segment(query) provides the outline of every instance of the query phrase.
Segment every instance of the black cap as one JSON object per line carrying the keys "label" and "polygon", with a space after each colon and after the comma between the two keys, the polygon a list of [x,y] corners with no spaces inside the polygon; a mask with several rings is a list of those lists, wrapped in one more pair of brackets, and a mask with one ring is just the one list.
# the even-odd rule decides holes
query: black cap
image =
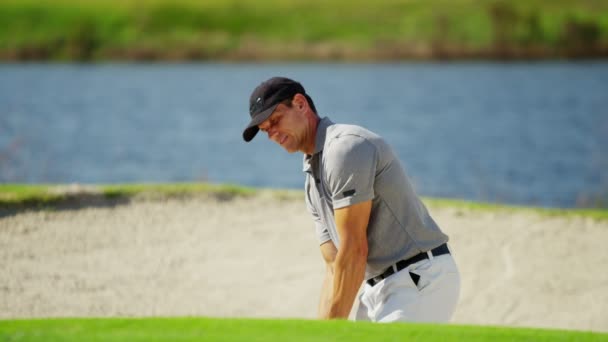
{"label": "black cap", "polygon": [[282,77],[274,77],[265,81],[255,88],[250,97],[249,106],[249,111],[251,118],[250,122],[243,133],[243,139],[247,142],[251,141],[259,131],[258,125],[265,121],[274,111],[278,104],[283,100],[290,99],[295,95],[299,93],[305,95],[305,90],[301,84],[293,80]]}

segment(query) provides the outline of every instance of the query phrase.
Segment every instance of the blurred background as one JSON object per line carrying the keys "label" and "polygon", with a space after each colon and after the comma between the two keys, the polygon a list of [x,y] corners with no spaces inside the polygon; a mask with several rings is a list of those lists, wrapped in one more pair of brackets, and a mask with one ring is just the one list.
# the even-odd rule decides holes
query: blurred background
{"label": "blurred background", "polygon": [[386,137],[401,158],[420,195],[549,207],[608,207],[608,1],[386,0],[371,1],[271,0],[211,1],[129,0],[0,0],[0,183],[64,183],[197,182],[230,183],[260,187],[302,189],[301,155],[290,155],[261,136],[248,145],[240,137],[248,119],[248,99],[252,89],[267,78],[280,74],[301,81],[315,102],[319,114],[336,122],[360,124]]}

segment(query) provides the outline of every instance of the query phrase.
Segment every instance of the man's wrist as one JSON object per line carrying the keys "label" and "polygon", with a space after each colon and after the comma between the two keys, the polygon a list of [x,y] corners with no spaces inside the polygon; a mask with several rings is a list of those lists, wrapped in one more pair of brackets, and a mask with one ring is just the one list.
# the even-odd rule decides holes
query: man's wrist
{"label": "man's wrist", "polygon": [[337,304],[332,304],[327,312],[325,319],[331,320],[332,319],[347,319],[350,312],[350,310],[346,310],[343,308],[339,308],[341,307]]}

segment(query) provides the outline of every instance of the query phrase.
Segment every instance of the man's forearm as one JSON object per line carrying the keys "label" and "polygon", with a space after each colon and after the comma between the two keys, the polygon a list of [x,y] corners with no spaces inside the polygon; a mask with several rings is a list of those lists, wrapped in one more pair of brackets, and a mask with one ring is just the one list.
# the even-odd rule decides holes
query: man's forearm
{"label": "man's forearm", "polygon": [[334,265],[333,290],[331,297],[331,305],[328,313],[327,318],[347,318],[351,310],[357,294],[365,275],[365,271],[367,254],[365,247],[363,250],[356,250],[347,254],[339,252]]}
{"label": "man's forearm", "polygon": [[318,314],[319,318],[327,318],[329,314],[329,311],[331,307],[333,286],[333,273],[328,266],[323,282],[321,290],[319,305]]}

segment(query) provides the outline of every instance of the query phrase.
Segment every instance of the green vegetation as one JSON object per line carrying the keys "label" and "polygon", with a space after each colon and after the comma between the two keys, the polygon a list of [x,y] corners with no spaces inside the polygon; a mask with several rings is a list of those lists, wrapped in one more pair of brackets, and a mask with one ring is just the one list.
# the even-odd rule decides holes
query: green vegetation
{"label": "green vegetation", "polygon": [[219,185],[206,183],[175,183],[171,184],[133,184],[111,185],[100,186],[101,192],[107,197],[133,196],[142,193],[155,193],[171,197],[175,196],[206,193],[207,194],[221,194],[231,196],[247,196],[255,193],[254,189],[236,185],[228,184]]}
{"label": "green vegetation", "polygon": [[136,196],[143,196],[147,198],[169,198],[199,195],[209,195],[219,199],[228,199],[238,196],[249,196],[256,193],[256,189],[228,184],[219,185],[204,183],[176,183],[172,184],[121,184],[92,186],[70,185],[38,185],[16,184],[0,184],[0,209],[14,210],[51,208],[64,205],[73,206],[86,206],[89,202],[98,203],[102,201],[127,201]]}
{"label": "green vegetation", "polygon": [[[252,196],[267,193],[273,198],[280,200],[302,200],[304,196],[302,190],[274,189],[259,189],[229,184],[185,183],[174,183],[172,184],[125,184],[103,185],[38,185],[16,184],[0,184],[0,209],[21,209],[50,208],[64,204],[86,204],[87,200],[101,199],[110,201],[115,200],[128,200],[135,197],[156,198],[169,198],[202,195],[209,195],[219,199],[230,199],[237,196]],[[572,216],[585,217],[598,220],[608,220],[608,209],[569,209],[528,207],[466,201],[462,200],[425,198],[424,203],[432,207],[451,208],[466,210],[495,212],[502,211],[532,212],[547,216]]]}
{"label": "green vegetation", "polygon": [[11,184],[0,184],[0,203],[5,205],[9,204],[24,203],[33,200],[44,202],[56,200],[63,196],[60,194],[55,194],[51,191],[52,187],[45,185],[33,185]]}
{"label": "green vegetation", "polygon": [[0,58],[20,60],[35,59],[70,60],[129,59],[139,60],[252,59],[343,59],[353,60],[425,58],[535,58],[558,57],[608,57],[608,2],[601,0],[382,0],[372,2],[361,0],[270,0],[266,1],[246,0],[147,0],[2,0],[0,4]]}
{"label": "green vegetation", "polygon": [[489,203],[474,202],[470,201],[449,199],[437,199],[425,198],[424,200],[425,204],[434,207],[452,208],[459,209],[476,211],[499,212],[527,212],[539,214],[544,216],[583,217],[599,220],[608,220],[608,209],[571,209],[553,208],[531,207],[509,205]]}
{"label": "green vegetation", "polygon": [[608,341],[608,334],[570,331],[444,325],[416,324],[389,324],[356,323],[345,321],[266,320],[190,318],[149,318],[145,319],[69,319],[0,321],[0,341],[102,341],[106,342],[123,341],[291,341],[350,341],[417,341],[434,342],[465,341],[469,342],[482,341],[532,341],[537,342],[548,341],[552,342],[569,341]]}

